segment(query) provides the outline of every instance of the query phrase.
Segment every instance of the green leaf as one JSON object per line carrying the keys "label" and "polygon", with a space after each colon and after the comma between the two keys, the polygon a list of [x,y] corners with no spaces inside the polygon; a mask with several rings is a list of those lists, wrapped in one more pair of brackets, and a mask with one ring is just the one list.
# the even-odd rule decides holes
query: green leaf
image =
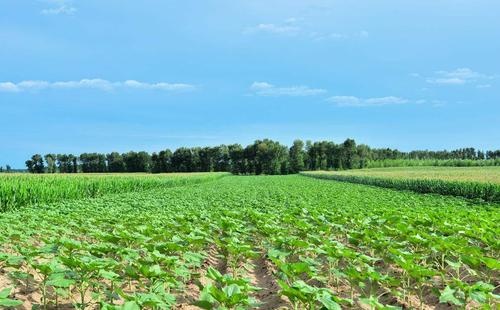
{"label": "green leaf", "polygon": [[8,297],[9,296],[12,289],[13,288],[6,288],[1,291],[0,292],[0,299],[4,299]]}
{"label": "green leaf", "polygon": [[471,299],[480,303],[485,303],[487,300],[486,294],[484,292],[478,291],[474,291],[470,293],[470,297]]}
{"label": "green leaf", "polygon": [[447,286],[446,287],[441,293],[439,298],[439,302],[442,303],[450,303],[458,306],[463,305],[463,302],[458,299],[454,296],[454,293],[457,291]]}
{"label": "green leaf", "polygon": [[124,310],[140,310],[140,308],[138,304],[134,301],[131,301],[127,302],[123,305],[122,305],[121,309]]}
{"label": "green leaf", "polygon": [[110,280],[114,280],[120,277],[119,276],[119,275],[111,271],[104,270],[100,270],[99,273],[99,274],[102,278]]}
{"label": "green leaf", "polygon": [[225,293],[227,297],[230,297],[236,294],[239,294],[241,291],[239,286],[235,284],[232,284],[228,286],[223,288],[223,292]]}
{"label": "green leaf", "polygon": [[17,300],[5,299],[0,299],[0,306],[5,307],[15,307],[23,304],[23,302]]}
{"label": "green leaf", "polygon": [[56,278],[58,279],[54,279],[47,282],[47,285],[50,286],[61,288],[67,288],[74,284],[75,282],[74,280],[70,279],[60,278]]}
{"label": "green leaf", "polygon": [[222,278],[222,274],[217,270],[212,267],[209,267],[207,271],[207,277],[211,278],[209,279],[217,280],[221,278]]}
{"label": "green leaf", "polygon": [[209,301],[205,300],[202,300],[195,302],[194,305],[199,307],[203,309],[210,310],[214,308],[214,306]]}
{"label": "green leaf", "polygon": [[333,300],[331,295],[326,292],[324,292],[317,296],[317,301],[319,301],[326,309],[331,310],[341,310],[341,308],[339,304]]}

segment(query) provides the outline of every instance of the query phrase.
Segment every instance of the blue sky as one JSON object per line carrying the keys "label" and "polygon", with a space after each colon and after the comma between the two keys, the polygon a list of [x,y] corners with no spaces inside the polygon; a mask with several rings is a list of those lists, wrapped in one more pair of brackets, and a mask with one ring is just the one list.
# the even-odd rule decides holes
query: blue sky
{"label": "blue sky", "polygon": [[416,1],[382,0],[307,1],[291,0],[172,1],[76,0],[1,0],[0,8],[0,164],[21,168],[32,153],[71,153],[139,150],[154,151],[181,146],[199,146],[238,142],[244,144],[265,136],[289,144],[296,138],[342,142],[348,136],[371,146],[410,149],[446,149],[470,146],[485,149],[500,148],[500,18],[500,2],[496,0],[422,0]]}

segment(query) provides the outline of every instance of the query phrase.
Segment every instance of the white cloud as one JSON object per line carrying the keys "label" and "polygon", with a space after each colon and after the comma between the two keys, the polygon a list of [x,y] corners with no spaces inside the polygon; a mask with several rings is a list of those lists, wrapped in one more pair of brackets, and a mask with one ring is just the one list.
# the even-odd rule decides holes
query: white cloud
{"label": "white cloud", "polygon": [[20,91],[19,87],[15,84],[11,82],[0,82],[0,91],[9,92],[18,92]]}
{"label": "white cloud", "polygon": [[494,79],[495,77],[480,73],[474,71],[468,68],[460,68],[450,71],[445,71],[443,70],[435,72],[435,76],[427,78],[426,81],[432,84],[451,85],[455,85],[474,84],[482,81]]}
{"label": "white cloud", "polygon": [[172,83],[174,84],[161,82],[159,83],[151,83],[153,84],[141,82],[134,80],[128,80],[123,83],[123,85],[129,87],[133,88],[146,89],[154,89],[171,91],[180,90],[191,90],[195,87],[193,85],[180,83]]}
{"label": "white cloud", "polygon": [[300,27],[295,26],[291,25],[280,25],[269,23],[271,24],[258,24],[257,26],[249,27],[244,30],[244,33],[250,34],[254,33],[265,32],[263,33],[282,34],[293,35],[298,33],[301,30]]}
{"label": "white cloud", "polygon": [[316,32],[310,32],[309,35],[312,39],[316,41],[333,40],[338,40],[345,39],[349,38],[349,36],[345,34],[339,33],[332,33],[328,34]]}
{"label": "white cloud", "polygon": [[409,100],[399,97],[392,96],[373,98],[361,98],[353,96],[334,96],[327,99],[327,101],[334,103],[338,106],[345,107],[367,107],[378,106],[391,105],[404,104],[409,102]]}
{"label": "white cloud", "polygon": [[465,84],[466,82],[466,80],[461,78],[430,78],[426,80],[428,83],[437,84],[460,85]]}
{"label": "white cloud", "polygon": [[111,91],[120,88],[145,89],[150,90],[179,91],[194,90],[195,86],[193,85],[180,83],[168,83],[164,82],[154,83],[149,83],[133,80],[129,80],[122,82],[113,82],[102,79],[96,78],[94,79],[83,79],[75,81],[59,81],[53,82],[28,80],[17,83],[9,82],[0,82],[0,91],[9,92],[34,91],[46,89],[96,89],[106,91]]}
{"label": "white cloud", "polygon": [[303,19],[301,18],[296,18],[292,17],[287,19],[281,23],[262,23],[255,26],[248,27],[243,30],[244,34],[268,33],[278,35],[299,36],[308,37],[315,41],[333,40],[337,40],[353,38],[365,38],[369,37],[369,32],[365,30],[361,30],[357,32],[351,33],[328,32],[314,31],[302,23]]}
{"label": "white cloud", "polygon": [[28,89],[26,88],[33,89],[43,89],[48,87],[49,85],[49,83],[45,81],[33,80],[26,80],[28,81],[23,81],[17,84],[17,86],[21,89]]}
{"label": "white cloud", "polygon": [[62,6],[54,8],[43,9],[41,12],[41,14],[48,15],[57,15],[61,14],[72,15],[75,13],[76,13],[77,9],[74,7],[63,5]]}
{"label": "white cloud", "polygon": [[41,1],[45,2],[51,6],[51,7],[42,10],[40,13],[46,15],[60,15],[58,14],[72,15],[76,13],[77,9],[72,5],[72,1],[70,0],[43,0]]}
{"label": "white cloud", "polygon": [[313,96],[323,94],[327,92],[327,91],[323,89],[311,88],[307,86],[276,87],[276,86],[266,82],[255,82],[250,86],[250,90],[255,94],[261,96],[273,96],[277,97],[282,96],[290,96],[294,97],[305,96]]}
{"label": "white cloud", "polygon": [[54,88],[71,89],[78,88],[90,88],[103,90],[107,91],[111,91],[116,87],[120,86],[121,82],[112,82],[102,79],[95,78],[97,79],[84,79],[77,81],[65,81],[55,82],[48,85]]}
{"label": "white cloud", "polygon": [[369,33],[367,31],[363,30],[356,33],[330,33],[314,32],[310,32],[309,35],[313,40],[317,41],[334,40],[355,39],[357,38],[362,39],[369,37]]}
{"label": "white cloud", "polygon": [[369,32],[365,30],[361,30],[363,31],[360,31],[358,35],[363,38],[369,37]]}

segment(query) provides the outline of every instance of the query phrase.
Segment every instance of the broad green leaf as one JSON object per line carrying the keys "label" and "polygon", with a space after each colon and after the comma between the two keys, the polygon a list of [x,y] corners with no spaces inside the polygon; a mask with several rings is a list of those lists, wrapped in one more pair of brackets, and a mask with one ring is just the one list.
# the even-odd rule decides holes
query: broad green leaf
{"label": "broad green leaf", "polygon": [[454,305],[460,306],[463,305],[463,302],[456,298],[454,295],[456,291],[448,286],[446,286],[446,287],[441,293],[439,298],[439,302],[442,303],[450,303]]}

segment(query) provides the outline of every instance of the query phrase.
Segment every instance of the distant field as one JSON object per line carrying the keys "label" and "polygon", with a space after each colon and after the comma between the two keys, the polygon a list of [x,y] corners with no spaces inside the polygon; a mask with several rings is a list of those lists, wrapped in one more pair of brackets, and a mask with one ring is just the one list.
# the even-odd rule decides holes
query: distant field
{"label": "distant field", "polygon": [[424,167],[428,166],[455,167],[472,167],[495,166],[500,166],[500,158],[493,159],[482,159],[484,160],[476,159],[417,159],[394,159],[372,160],[367,162],[366,168],[376,168],[399,167],[410,167],[417,166]]}
{"label": "distant field", "polygon": [[451,181],[480,182],[493,183],[500,184],[500,166],[491,166],[489,167],[402,167],[380,168],[341,171],[321,172],[319,173],[330,173],[339,175],[360,176],[384,177],[404,179],[437,179]]}
{"label": "distant field", "polygon": [[314,171],[300,173],[306,176],[324,179],[377,186],[405,190],[410,190],[422,193],[433,193],[446,195],[461,196],[468,198],[478,198],[487,201],[500,201],[500,167],[496,166],[490,167],[409,167],[377,168],[356,170],[340,171]]}
{"label": "distant field", "polygon": [[66,199],[75,199],[96,197],[112,193],[120,193],[137,192],[145,190],[172,187],[181,185],[194,184],[217,179],[229,173],[171,173],[165,174],[121,173],[119,174],[43,174],[39,175],[27,174],[8,174],[0,175],[0,212],[38,203],[48,203],[57,202]]}

